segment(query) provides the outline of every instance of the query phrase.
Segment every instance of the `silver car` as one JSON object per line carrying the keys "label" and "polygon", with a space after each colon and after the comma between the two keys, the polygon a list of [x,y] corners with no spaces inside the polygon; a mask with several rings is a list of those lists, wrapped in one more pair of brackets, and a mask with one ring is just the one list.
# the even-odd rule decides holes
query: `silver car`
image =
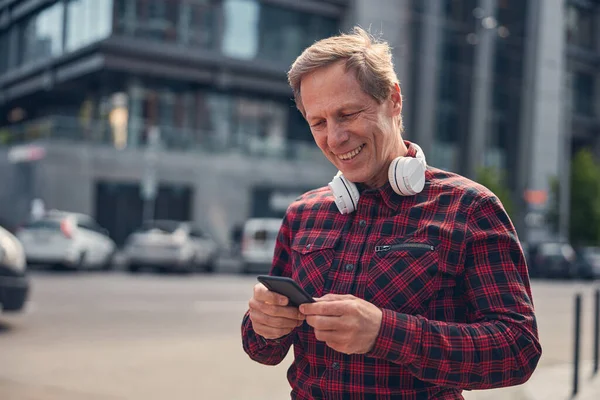
{"label": "silver car", "polygon": [[40,219],[25,224],[16,234],[23,245],[28,264],[60,266],[60,267],[74,270],[95,269],[110,269],[116,250],[116,244],[109,236],[107,231],[103,228],[91,217],[85,214],[51,210]]}
{"label": "silver car", "polygon": [[127,269],[131,272],[137,272],[144,268],[148,268],[160,271],[169,271],[191,272],[202,270],[209,272],[214,271],[218,253],[218,247],[217,242],[199,228],[189,222],[185,222],[169,220],[153,220],[146,222],[136,231],[128,237],[123,251],[127,265]]}
{"label": "silver car", "polygon": [[25,254],[22,246],[18,239],[8,231],[0,226],[0,312],[17,312],[22,310],[27,299],[30,285],[26,272],[26,265]]}

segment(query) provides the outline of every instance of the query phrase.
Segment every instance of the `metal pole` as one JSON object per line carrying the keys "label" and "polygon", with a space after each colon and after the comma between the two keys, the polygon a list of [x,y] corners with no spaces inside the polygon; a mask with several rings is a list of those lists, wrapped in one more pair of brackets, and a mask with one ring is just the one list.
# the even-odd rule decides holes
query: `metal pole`
{"label": "metal pole", "polygon": [[578,392],[579,376],[579,369],[580,347],[580,338],[581,330],[580,332],[581,316],[581,294],[577,294],[575,300],[575,315],[574,338],[574,363],[573,388],[572,397],[576,396]]}
{"label": "metal pole", "polygon": [[497,23],[496,17],[497,9],[496,0],[479,0],[478,4],[483,12],[481,18],[479,18],[476,32],[477,42],[475,49],[473,73],[472,94],[472,105],[470,115],[466,161],[466,176],[470,178],[476,178],[477,169],[484,164],[488,138],[490,109],[492,94],[492,75],[495,57],[495,44],[497,33],[496,27]]}
{"label": "metal pole", "polygon": [[598,362],[599,364],[600,342],[600,289],[596,289],[595,292],[594,322],[594,358],[593,377],[597,374],[599,367]]}
{"label": "metal pole", "polygon": [[[572,136],[571,129],[572,121],[571,116],[572,112],[571,95],[564,95],[563,120],[563,125],[561,130],[560,141],[562,148],[561,152],[566,157],[560,157],[560,167],[558,176],[559,182],[558,198],[559,200],[559,221],[558,232],[560,240],[568,241],[570,225],[571,197],[571,160]],[[563,93],[571,93],[572,84],[570,76],[567,74],[564,84]]]}

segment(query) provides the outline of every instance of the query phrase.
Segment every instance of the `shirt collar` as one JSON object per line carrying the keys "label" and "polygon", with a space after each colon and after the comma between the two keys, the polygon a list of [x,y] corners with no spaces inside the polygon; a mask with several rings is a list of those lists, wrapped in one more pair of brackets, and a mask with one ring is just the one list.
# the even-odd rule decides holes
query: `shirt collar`
{"label": "shirt collar", "polygon": [[[380,197],[388,208],[395,210],[414,203],[416,196],[406,196],[398,195],[392,188],[389,182],[386,182],[382,187],[375,189],[368,189],[362,184],[356,184],[362,197],[363,195]],[[404,157],[416,157],[416,149],[411,142],[404,140],[404,142],[408,150]]]}

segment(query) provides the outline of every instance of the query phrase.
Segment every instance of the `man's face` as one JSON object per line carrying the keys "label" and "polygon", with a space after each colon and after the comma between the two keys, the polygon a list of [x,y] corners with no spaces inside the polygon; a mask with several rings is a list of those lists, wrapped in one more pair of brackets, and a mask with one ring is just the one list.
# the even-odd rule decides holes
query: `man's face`
{"label": "man's face", "polygon": [[345,66],[342,61],[320,69],[304,77],[301,83],[301,98],[307,120],[316,143],[325,155],[344,176],[352,182],[363,183],[372,188],[382,187],[387,181],[387,168],[393,159],[404,154],[406,150],[401,138],[399,124],[402,105],[399,86],[395,85],[389,98],[380,104],[371,96],[363,92],[353,73],[345,71]]}

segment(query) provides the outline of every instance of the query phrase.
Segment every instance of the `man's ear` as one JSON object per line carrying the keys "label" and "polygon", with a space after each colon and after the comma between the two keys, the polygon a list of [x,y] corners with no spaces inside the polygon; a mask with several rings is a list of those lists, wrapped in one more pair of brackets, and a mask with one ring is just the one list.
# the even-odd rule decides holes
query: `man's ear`
{"label": "man's ear", "polygon": [[402,108],[402,96],[400,87],[398,83],[394,83],[394,84],[391,91],[390,98],[390,99],[392,103],[392,110],[393,116],[396,116],[401,114]]}

